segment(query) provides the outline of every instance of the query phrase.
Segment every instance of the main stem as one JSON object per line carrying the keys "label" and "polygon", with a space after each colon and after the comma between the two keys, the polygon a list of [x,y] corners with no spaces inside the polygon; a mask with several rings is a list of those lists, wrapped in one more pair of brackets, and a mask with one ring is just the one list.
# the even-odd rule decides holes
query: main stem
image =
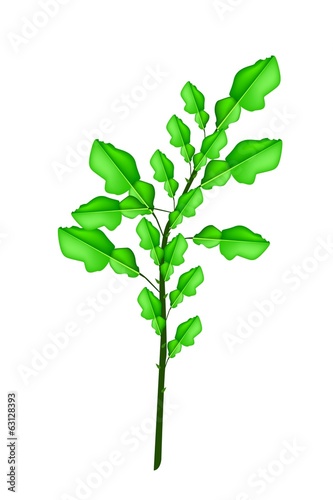
{"label": "main stem", "polygon": [[[167,348],[167,319],[166,296],[166,287],[164,278],[161,271],[161,267],[164,262],[164,257],[160,264],[159,283],[159,298],[162,305],[162,317],[165,321],[165,326],[161,333],[160,347],[159,368],[158,384],[157,403],[156,424],[155,441],[154,470],[158,469],[161,463],[162,455],[163,420],[164,412],[165,375],[166,368]],[[164,250],[168,242],[168,238],[170,231],[170,223],[168,222],[163,232],[161,248]],[[182,194],[187,193],[191,186],[198,172],[194,170],[193,171]]]}

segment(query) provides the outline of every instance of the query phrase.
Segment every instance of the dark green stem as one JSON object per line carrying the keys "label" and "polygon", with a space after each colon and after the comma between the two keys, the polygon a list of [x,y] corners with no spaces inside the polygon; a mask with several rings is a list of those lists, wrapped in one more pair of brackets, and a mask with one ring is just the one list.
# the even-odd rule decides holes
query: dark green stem
{"label": "dark green stem", "polygon": [[[158,469],[161,463],[162,455],[163,420],[164,399],[165,387],[165,375],[167,360],[167,319],[168,315],[166,305],[166,288],[164,276],[161,271],[161,267],[164,262],[164,258],[163,257],[160,264],[159,283],[159,298],[162,305],[162,317],[165,321],[165,326],[161,332],[159,365],[158,366],[159,371],[158,382],[157,404],[156,423],[155,443],[154,466],[154,470]],[[164,250],[168,243],[168,239],[171,227],[169,222],[168,222],[162,235],[162,239],[161,248]],[[187,193],[197,175],[197,171],[193,170],[184,190],[183,194]]]}
{"label": "dark green stem", "polygon": [[[163,263],[163,258],[160,267],[160,275],[159,273],[160,289],[159,298],[162,305],[162,317],[165,321],[165,325],[161,333],[160,347],[159,370],[158,384],[157,405],[156,423],[155,444],[154,466],[154,470],[158,469],[161,463],[162,455],[163,420],[164,399],[165,385],[165,374],[167,350],[167,327],[166,323],[167,319],[166,302],[166,290],[164,277],[161,271],[161,267]],[[163,249],[167,246],[170,228],[170,224],[168,222],[163,233],[161,248]]]}

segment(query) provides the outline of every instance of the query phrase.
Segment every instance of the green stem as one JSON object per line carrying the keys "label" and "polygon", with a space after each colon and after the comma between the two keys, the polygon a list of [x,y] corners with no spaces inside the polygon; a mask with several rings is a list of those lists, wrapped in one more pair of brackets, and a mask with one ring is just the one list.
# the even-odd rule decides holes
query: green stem
{"label": "green stem", "polygon": [[[161,463],[162,455],[163,420],[164,408],[165,377],[166,360],[167,352],[167,327],[166,320],[167,322],[166,301],[166,291],[165,280],[161,270],[164,259],[162,259],[160,266],[160,273],[159,277],[160,285],[160,291],[159,296],[162,306],[162,317],[165,321],[165,325],[161,333],[160,347],[159,370],[158,384],[157,403],[156,425],[155,442],[154,470],[158,469]],[[168,242],[168,238],[170,229],[170,224],[168,222],[163,233],[161,248],[164,250]]]}
{"label": "green stem", "polygon": [[[161,333],[160,346],[159,369],[158,383],[157,402],[156,424],[155,441],[154,470],[158,469],[161,463],[162,455],[163,420],[164,399],[165,385],[165,375],[167,360],[167,321],[168,315],[166,305],[166,286],[164,277],[161,271],[161,267],[164,262],[164,258],[163,257],[160,264],[159,283],[160,287],[159,292],[159,297],[162,307],[162,311],[161,315],[165,322],[165,326]],[[168,243],[168,239],[170,231],[170,223],[168,222],[162,234],[162,239],[161,248],[164,250]],[[197,175],[197,171],[193,170],[184,190],[182,194],[187,193]]]}

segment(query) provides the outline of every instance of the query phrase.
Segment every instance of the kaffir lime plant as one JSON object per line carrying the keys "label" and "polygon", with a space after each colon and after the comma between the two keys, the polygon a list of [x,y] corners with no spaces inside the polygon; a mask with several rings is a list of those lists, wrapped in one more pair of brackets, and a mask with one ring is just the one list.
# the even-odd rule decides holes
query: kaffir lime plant
{"label": "kaffir lime plant", "polygon": [[[121,199],[100,196],[81,206],[71,214],[80,227],[59,228],[59,239],[61,250],[66,257],[84,262],[86,270],[90,272],[101,271],[109,264],[115,273],[127,275],[132,278],[142,277],[150,284],[139,293],[138,302],[142,309],[141,316],[151,322],[152,327],[160,338],[156,427],[154,469],[158,468],[161,462],[162,448],[163,409],[165,386],[165,374],[167,362],[181,352],[182,348],[193,345],[195,337],[202,331],[201,319],[196,315],[179,325],[173,338],[167,338],[167,324],[170,311],[180,305],[185,297],[195,296],[197,288],[204,280],[203,272],[200,266],[188,270],[179,277],[177,287],[173,290],[167,289],[167,283],[177,267],[184,263],[184,255],[188,247],[188,240],[208,248],[218,247],[222,255],[229,260],[237,256],[249,259],[256,259],[268,248],[269,242],[243,225],[221,230],[209,224],[191,238],[186,238],[176,231],[185,217],[194,217],[197,208],[203,201],[203,190],[209,190],[216,186],[224,186],[232,176],[238,183],[253,184],[257,174],[275,169],[279,164],[283,141],[267,139],[241,141],[223,161],[219,159],[221,150],[227,145],[226,129],[240,118],[242,109],[253,111],[264,108],[266,95],[280,84],[280,74],[277,59],[273,56],[243,69],[235,76],[229,96],[217,102],[215,108],[216,121],[211,134],[207,135],[206,127],[210,117],[205,108],[205,97],[192,83],[187,82],[181,92],[186,112],[193,115],[204,136],[200,149],[196,150],[191,143],[191,133],[189,127],[176,115],[172,116],[166,127],[171,137],[170,143],[180,150],[181,155],[190,168],[190,177],[184,181],[184,187],[180,188],[181,179],[176,181],[174,163],[160,150],[155,151],[150,160],[155,180],[164,184],[164,188],[173,207],[156,208],[154,186],[142,180],[134,158],[128,153],[98,140],[93,143],[89,162],[92,170],[104,179],[106,192],[118,196],[127,195]],[[158,271],[158,278],[148,278],[140,271],[133,251],[128,248],[117,248],[100,228],[104,227],[113,232],[121,223],[123,217],[131,219],[141,217],[135,229],[140,240],[139,246],[148,251]],[[161,211],[169,212],[167,223],[163,229],[157,214]],[[180,178],[184,175],[181,167]]]}

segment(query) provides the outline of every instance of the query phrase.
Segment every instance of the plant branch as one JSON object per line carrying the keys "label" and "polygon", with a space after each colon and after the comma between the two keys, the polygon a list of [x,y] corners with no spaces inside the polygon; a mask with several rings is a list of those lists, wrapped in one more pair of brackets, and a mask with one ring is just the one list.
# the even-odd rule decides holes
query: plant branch
{"label": "plant branch", "polygon": [[158,292],[160,292],[160,291],[146,276],[141,273],[138,274],[143,278]]}
{"label": "plant branch", "polygon": [[153,211],[152,214],[155,219],[157,223],[161,234],[163,235],[163,230],[157,217],[155,213]]}

